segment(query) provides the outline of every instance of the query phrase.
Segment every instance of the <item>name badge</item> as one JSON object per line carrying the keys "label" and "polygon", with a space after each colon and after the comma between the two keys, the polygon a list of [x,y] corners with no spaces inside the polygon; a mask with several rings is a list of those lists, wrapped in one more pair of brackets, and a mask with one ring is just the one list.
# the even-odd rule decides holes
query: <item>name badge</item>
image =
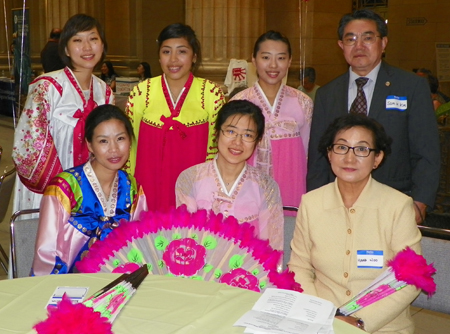
{"label": "name badge", "polygon": [[375,250],[358,250],[357,253],[357,268],[361,268],[382,269],[384,264],[383,257],[383,251]]}
{"label": "name badge", "polygon": [[389,110],[405,111],[407,108],[407,97],[401,97],[392,95],[388,95],[386,99],[386,109]]}

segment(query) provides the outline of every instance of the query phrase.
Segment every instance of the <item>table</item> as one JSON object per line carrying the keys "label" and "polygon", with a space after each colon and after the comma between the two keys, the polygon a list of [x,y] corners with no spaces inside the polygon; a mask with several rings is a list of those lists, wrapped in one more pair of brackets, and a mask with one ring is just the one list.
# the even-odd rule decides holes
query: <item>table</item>
{"label": "table", "polygon": [[[113,325],[114,334],[163,334],[167,333],[192,334],[212,333],[217,334],[223,334],[244,333],[244,327],[231,327],[241,315],[250,310],[260,295],[258,293],[221,284],[166,276],[149,275],[140,286],[138,290],[118,316]],[[0,281],[0,334],[30,334],[35,333],[31,326],[46,318],[45,306],[57,286],[90,286],[88,296],[101,288],[119,276],[118,274],[71,274],[34,277]],[[364,332],[346,323],[336,319],[334,324],[335,334],[360,334]]]}

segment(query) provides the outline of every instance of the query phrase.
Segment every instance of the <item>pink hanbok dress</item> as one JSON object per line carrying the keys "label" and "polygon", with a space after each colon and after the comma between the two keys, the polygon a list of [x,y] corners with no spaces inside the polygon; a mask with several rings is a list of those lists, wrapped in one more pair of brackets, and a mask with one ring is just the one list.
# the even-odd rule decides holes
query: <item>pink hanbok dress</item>
{"label": "pink hanbok dress", "polygon": [[278,186],[274,180],[266,174],[261,172],[256,168],[247,164],[246,165],[230,190],[227,190],[218,170],[216,159],[191,167],[182,172],[176,182],[175,190],[177,207],[185,204],[189,212],[194,212],[200,209],[211,210],[216,213],[222,213],[225,217],[234,216],[240,223],[247,222],[254,226],[258,237],[262,239],[268,239],[272,248],[283,251],[283,212],[280,194]]}
{"label": "pink hanbok dress", "polygon": [[[262,140],[256,148],[248,163],[271,176],[279,184],[283,206],[300,206],[301,197],[306,191],[307,154],[313,106],[312,100],[305,94],[294,88],[281,84],[273,105],[270,104],[258,82],[255,85],[235,95],[231,100],[247,100],[257,105],[262,109],[266,123],[265,133]],[[296,215],[296,212],[285,211],[285,215]]]}

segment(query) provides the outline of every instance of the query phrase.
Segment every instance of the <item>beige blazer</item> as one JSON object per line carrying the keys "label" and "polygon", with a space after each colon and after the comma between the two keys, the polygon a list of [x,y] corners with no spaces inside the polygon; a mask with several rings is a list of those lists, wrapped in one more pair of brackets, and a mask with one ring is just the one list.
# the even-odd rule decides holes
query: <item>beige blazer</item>
{"label": "beige blazer", "polygon": [[[346,302],[367,286],[380,274],[386,270],[386,262],[394,257],[396,253],[408,246],[421,254],[420,240],[422,235],[416,225],[412,199],[392,188],[382,184],[370,178],[368,182],[355,204],[349,210],[344,205],[336,181],[304,195],[298,214],[293,239],[291,244],[292,252],[289,267],[295,274],[296,281],[300,283],[305,293],[318,296],[331,301],[338,307]],[[414,333],[414,325],[409,313],[409,304],[415,299],[419,292],[415,287],[408,286],[403,289],[363,309],[354,314],[364,320],[366,330],[371,333]],[[369,269],[357,268],[357,250],[383,250],[383,269]]]}

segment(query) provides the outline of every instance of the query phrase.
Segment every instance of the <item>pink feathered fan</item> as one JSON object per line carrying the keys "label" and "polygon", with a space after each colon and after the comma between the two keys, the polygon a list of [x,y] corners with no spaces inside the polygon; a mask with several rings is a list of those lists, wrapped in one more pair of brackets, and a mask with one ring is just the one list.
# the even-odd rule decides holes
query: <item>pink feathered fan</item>
{"label": "pink feathered fan", "polygon": [[260,292],[269,287],[274,287],[301,291],[300,285],[294,282],[294,274],[290,272],[277,273],[276,269],[283,252],[271,249],[267,240],[261,240],[255,237],[253,227],[247,223],[239,224],[233,216],[224,220],[221,214],[217,215],[202,210],[192,214],[188,213],[184,206],[168,213],[145,213],[140,221],[123,223],[109,234],[105,240],[96,242],[84,258],[75,265],[82,272],[119,273],[130,272],[146,263],[150,274],[177,276],[201,280],[218,282]]}

